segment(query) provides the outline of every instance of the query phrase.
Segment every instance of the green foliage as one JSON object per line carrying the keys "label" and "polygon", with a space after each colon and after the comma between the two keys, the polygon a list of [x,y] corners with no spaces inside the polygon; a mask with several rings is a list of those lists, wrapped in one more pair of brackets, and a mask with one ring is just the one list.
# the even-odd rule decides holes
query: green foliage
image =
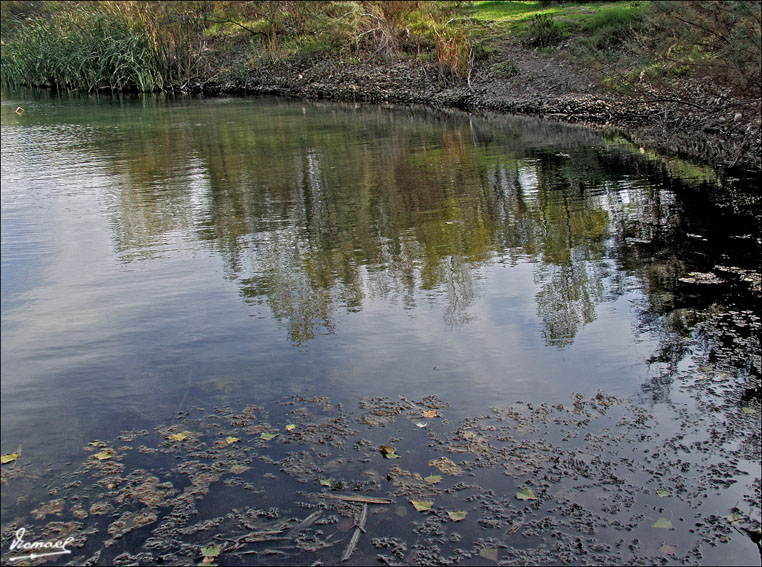
{"label": "green foliage", "polygon": [[133,3],[103,2],[96,4],[84,4],[47,14],[34,15],[24,20],[3,43],[2,62],[2,83],[11,86],[21,85],[46,86],[62,90],[77,90],[94,91],[105,89],[120,91],[153,91],[187,83],[199,59],[190,53],[192,42],[199,35],[196,15],[179,10],[173,4],[140,6]]}
{"label": "green foliage", "polygon": [[649,25],[640,37],[642,53],[654,53],[661,66],[662,72],[668,75],[684,75],[709,77],[717,84],[730,86],[740,92],[745,91],[759,94],[762,63],[762,1],[720,1],[656,2],[649,4],[647,14]]}
{"label": "green foliage", "polygon": [[530,37],[527,42],[528,45],[534,47],[548,47],[557,44],[561,38],[561,30],[557,24],[553,19],[553,15],[541,13],[533,16],[530,26]]}

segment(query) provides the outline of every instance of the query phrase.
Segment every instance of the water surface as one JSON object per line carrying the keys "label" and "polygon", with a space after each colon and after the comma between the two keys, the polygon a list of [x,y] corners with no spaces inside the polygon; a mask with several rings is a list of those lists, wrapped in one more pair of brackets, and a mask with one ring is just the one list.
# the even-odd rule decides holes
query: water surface
{"label": "water surface", "polygon": [[[671,386],[675,374],[692,370],[696,320],[711,305],[757,316],[759,208],[729,206],[727,195],[745,194],[753,183],[677,160],[666,162],[588,130],[525,118],[473,115],[409,108],[312,103],[272,98],[107,97],[51,96],[26,92],[5,96],[2,107],[2,453],[23,444],[24,455],[42,455],[55,465],[76,457],[91,439],[111,438],[124,429],[151,427],[190,407],[272,402],[293,394],[329,396],[336,402],[350,405],[367,396],[437,397],[453,402],[448,416],[456,420],[516,402],[565,404],[575,392],[589,397],[599,390],[653,406],[683,399]],[[759,371],[758,345],[746,333],[748,352],[737,352],[743,376]],[[692,282],[696,274],[736,274],[713,287]]]}

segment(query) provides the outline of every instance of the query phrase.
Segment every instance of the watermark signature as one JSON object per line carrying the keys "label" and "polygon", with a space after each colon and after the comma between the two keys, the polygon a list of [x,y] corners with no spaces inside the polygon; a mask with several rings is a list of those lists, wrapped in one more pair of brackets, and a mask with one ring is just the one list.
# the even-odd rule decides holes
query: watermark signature
{"label": "watermark signature", "polygon": [[53,556],[72,553],[67,546],[73,543],[75,538],[69,535],[65,540],[47,541],[36,541],[28,542],[24,541],[24,537],[26,529],[22,527],[15,532],[14,540],[10,544],[11,553],[15,551],[21,553],[30,551],[33,553],[9,558],[8,560],[12,562],[24,559],[29,559],[31,560],[42,557]]}

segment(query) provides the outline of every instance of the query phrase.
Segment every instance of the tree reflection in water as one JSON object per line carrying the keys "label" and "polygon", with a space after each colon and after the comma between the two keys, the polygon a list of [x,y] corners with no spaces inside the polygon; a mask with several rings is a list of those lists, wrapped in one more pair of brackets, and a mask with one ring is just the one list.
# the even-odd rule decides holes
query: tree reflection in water
{"label": "tree reflection in water", "polygon": [[[534,263],[537,310],[547,345],[571,345],[581,327],[595,319],[597,304],[626,292],[635,277],[646,290],[650,305],[644,307],[643,320],[668,312],[677,322],[675,278],[697,266],[685,253],[696,242],[686,242],[686,233],[712,230],[696,226],[712,207],[708,189],[719,185],[712,173],[683,164],[681,174],[703,178],[702,190],[689,190],[693,205],[678,197],[688,190],[664,167],[585,130],[528,119],[471,116],[430,111],[270,101],[242,109],[235,103],[184,108],[188,119],[180,122],[158,102],[153,122],[141,122],[140,142],[95,144],[125,180],[111,205],[116,246],[125,263],[158,254],[176,236],[198,239],[224,257],[226,277],[237,280],[245,302],[265,305],[285,325],[294,344],[306,344],[319,333],[333,333],[340,313],[360,311],[368,299],[398,301],[406,308],[413,308],[429,292],[443,305],[446,325],[461,326],[480,314],[471,311],[480,293],[479,272],[493,261]],[[679,347],[667,341],[670,360],[680,359]]]}

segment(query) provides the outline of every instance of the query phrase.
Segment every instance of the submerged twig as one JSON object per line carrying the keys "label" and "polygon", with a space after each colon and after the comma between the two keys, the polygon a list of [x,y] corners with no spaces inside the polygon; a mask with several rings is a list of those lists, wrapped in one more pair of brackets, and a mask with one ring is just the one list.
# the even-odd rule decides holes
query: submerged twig
{"label": "submerged twig", "polygon": [[355,548],[359,539],[360,533],[365,533],[364,527],[367,519],[368,505],[365,503],[358,521],[355,525],[355,531],[342,557],[341,561],[343,562],[349,559]]}
{"label": "submerged twig", "polygon": [[317,520],[320,516],[322,512],[319,510],[314,512],[308,516],[298,524],[291,529],[287,533],[288,536],[292,537],[309,526]]}
{"label": "submerged twig", "polygon": [[369,504],[390,504],[394,503],[394,500],[390,498],[378,497],[373,497],[333,494],[321,493],[317,495],[322,498],[326,498],[354,502]]}

